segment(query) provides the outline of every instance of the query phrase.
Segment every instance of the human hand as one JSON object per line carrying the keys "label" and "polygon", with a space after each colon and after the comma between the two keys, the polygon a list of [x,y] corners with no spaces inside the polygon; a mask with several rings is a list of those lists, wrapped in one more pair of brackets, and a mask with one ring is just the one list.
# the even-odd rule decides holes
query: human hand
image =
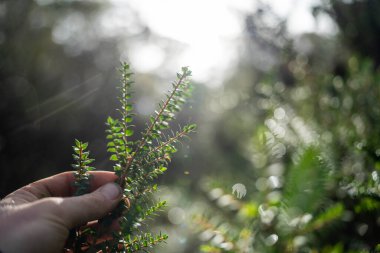
{"label": "human hand", "polygon": [[[62,252],[66,241],[68,237],[70,229],[95,221],[106,215],[117,206],[122,197],[122,193],[121,189],[117,184],[113,183],[117,178],[115,174],[111,172],[101,171],[90,172],[92,176],[91,185],[91,193],[80,196],[71,197],[74,192],[73,183],[75,179],[73,172],[66,172],[34,182],[13,192],[0,201],[0,253],[27,252],[37,252],[41,253],[48,252]],[[95,223],[90,226],[96,226]]]}

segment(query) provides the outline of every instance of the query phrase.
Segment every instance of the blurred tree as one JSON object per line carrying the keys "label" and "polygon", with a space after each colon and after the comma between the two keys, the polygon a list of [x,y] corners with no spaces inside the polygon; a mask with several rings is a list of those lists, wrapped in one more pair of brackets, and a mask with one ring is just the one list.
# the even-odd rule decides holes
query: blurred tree
{"label": "blurred tree", "polygon": [[322,6],[318,6],[313,10],[316,15],[322,11],[326,12],[335,20],[339,27],[344,41],[355,51],[366,57],[371,58],[377,67],[380,63],[380,50],[378,46],[380,42],[380,19],[378,15],[380,9],[380,5],[379,1],[373,0],[360,1],[358,0],[349,1],[333,0],[326,0]]}
{"label": "blurred tree", "polygon": [[[203,115],[213,115],[212,119],[200,121],[199,145],[193,144],[200,152],[195,164],[208,171],[210,175],[194,182],[199,191],[190,193],[191,204],[182,203],[182,208],[194,214],[195,229],[199,231],[197,244],[192,237],[188,252],[195,252],[194,245],[199,244],[201,252],[377,252],[380,248],[379,231],[380,197],[379,175],[380,140],[378,136],[380,119],[379,88],[380,74],[377,68],[377,51],[376,32],[369,34],[367,39],[358,44],[355,37],[348,36],[336,13],[351,19],[343,24],[357,28],[362,39],[377,27],[371,22],[362,22],[359,15],[349,15],[358,5],[375,8],[374,0],[356,2],[332,1],[330,9],[326,2],[322,7],[337,18],[342,30],[336,37],[307,34],[291,38],[281,26],[284,22],[279,20],[276,27],[265,28],[265,16],[271,16],[270,10],[261,8],[258,12],[247,17],[247,30],[250,40],[247,48],[253,49],[251,55],[244,51],[241,63],[235,74],[220,91],[211,91],[203,106],[208,109]],[[363,19],[375,21],[376,15],[370,10]]]}
{"label": "blurred tree", "polygon": [[103,126],[104,119],[99,112],[107,112],[109,103],[106,94],[113,95],[113,89],[106,89],[106,83],[113,80],[113,71],[119,57],[113,42],[100,38],[96,32],[96,28],[91,26],[102,4],[94,1],[14,1],[0,1],[0,53],[1,57],[0,68],[0,112],[1,116],[0,147],[0,196],[35,179],[66,169],[70,161],[70,141],[77,136],[82,136],[86,139],[95,139],[103,135],[104,130],[92,128],[94,121]]}

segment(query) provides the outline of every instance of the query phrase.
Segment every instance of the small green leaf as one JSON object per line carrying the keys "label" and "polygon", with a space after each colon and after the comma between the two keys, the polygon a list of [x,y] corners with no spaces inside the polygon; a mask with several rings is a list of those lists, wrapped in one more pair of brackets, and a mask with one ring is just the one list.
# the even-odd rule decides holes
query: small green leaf
{"label": "small green leaf", "polygon": [[79,155],[80,153],[80,148],[74,147],[73,148],[75,153]]}
{"label": "small green leaf", "polygon": [[113,161],[118,161],[118,159],[116,155],[117,154],[113,154],[112,156],[111,154],[110,160]]}
{"label": "small green leaf", "polygon": [[114,120],[110,117],[107,118],[107,122],[110,126],[111,125],[114,123]]}
{"label": "small green leaf", "polygon": [[131,129],[126,129],[125,131],[125,135],[128,136],[128,137],[133,135],[134,131]]}
{"label": "small green leaf", "polygon": [[107,152],[111,152],[115,153],[116,151],[116,149],[114,148],[109,148],[108,147]]}
{"label": "small green leaf", "polygon": [[122,128],[120,127],[112,127],[112,132],[115,133],[119,133],[120,132]]}
{"label": "small green leaf", "polygon": [[88,147],[88,143],[82,143],[82,148],[83,150],[87,148]]}
{"label": "small green leaf", "polygon": [[126,116],[125,118],[125,122],[128,123],[132,122],[133,120],[132,116]]}
{"label": "small green leaf", "polygon": [[124,109],[126,110],[124,111],[132,111],[133,109],[133,108],[132,104],[127,104]]}
{"label": "small green leaf", "polygon": [[94,162],[95,159],[88,159],[85,161],[83,161],[83,165],[87,165],[93,162]]}
{"label": "small green leaf", "polygon": [[196,124],[190,124],[192,125],[188,125],[184,127],[184,131],[189,132],[193,131],[197,128]]}

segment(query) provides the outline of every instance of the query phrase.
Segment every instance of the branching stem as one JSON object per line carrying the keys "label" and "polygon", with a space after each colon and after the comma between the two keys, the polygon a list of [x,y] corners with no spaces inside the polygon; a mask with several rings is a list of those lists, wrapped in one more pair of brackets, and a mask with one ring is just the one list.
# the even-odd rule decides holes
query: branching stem
{"label": "branching stem", "polygon": [[146,144],[147,138],[151,133],[154,127],[163,113],[164,111],[167,107],[169,103],[172,99],[175,93],[183,82],[187,76],[186,73],[183,73],[180,78],[177,82],[170,95],[166,100],[160,109],[160,110],[151,124],[143,136],[143,138],[139,145],[138,145],[136,149],[132,154],[132,156],[128,158],[128,162],[125,168],[124,168],[120,178],[119,181],[120,186],[123,188],[125,187],[125,179],[127,172],[131,166],[135,158],[140,151],[142,147]]}

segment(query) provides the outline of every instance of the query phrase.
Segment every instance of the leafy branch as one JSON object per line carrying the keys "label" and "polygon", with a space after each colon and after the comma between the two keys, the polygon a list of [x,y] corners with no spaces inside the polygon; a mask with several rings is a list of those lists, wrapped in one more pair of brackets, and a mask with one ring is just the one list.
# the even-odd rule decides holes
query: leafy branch
{"label": "leafy branch", "polygon": [[[150,119],[151,123],[150,125],[143,134],[143,138],[138,144],[138,145],[129,158],[128,156],[128,161],[121,175],[120,180],[120,185],[124,186],[124,180],[135,159],[139,154],[140,151],[144,148],[146,144],[151,145],[153,139],[158,139],[161,135],[161,131],[169,127],[169,123],[174,117],[174,113],[180,111],[180,105],[184,103],[185,101],[184,97],[188,96],[191,89],[189,83],[187,79],[191,75],[191,71],[186,67],[184,67],[181,74],[177,74],[178,81],[173,83],[173,88],[169,95],[167,95],[167,99],[162,103],[164,104],[159,104],[160,110],[155,112],[156,116],[155,117],[151,116]],[[184,129],[189,131],[183,133],[189,133],[192,129],[188,127]],[[132,108],[132,104],[127,104],[129,110]],[[174,141],[182,136],[176,136],[178,137],[171,140]],[[122,105],[125,102],[121,100]],[[129,129],[127,126],[124,128]],[[156,150],[160,148],[158,147]]]}
{"label": "leafy branch", "polygon": [[[183,67],[181,73],[177,73],[177,80],[172,83],[172,89],[167,93],[166,98],[158,104],[159,109],[149,118],[150,122],[141,134],[142,138],[138,140],[133,140],[134,128],[132,124],[134,115],[131,90],[133,82],[131,79],[132,73],[127,63],[122,63],[120,70],[122,78],[119,89],[121,94],[118,98],[120,105],[118,118],[108,117],[106,123],[107,152],[110,152],[110,160],[114,162],[113,170],[118,177],[117,183],[122,187],[125,196],[116,209],[106,217],[99,221],[101,226],[106,226],[119,217],[121,230],[112,234],[112,238],[97,244],[98,231],[86,230],[77,229],[75,247],[77,252],[88,252],[92,250],[103,252],[135,252],[141,250],[145,252],[150,248],[168,238],[165,234],[154,235],[150,233],[142,233],[138,228],[143,220],[159,211],[166,205],[166,201],[161,201],[156,204],[151,205],[151,193],[157,190],[157,185],[153,184],[153,180],[166,171],[172,155],[177,151],[176,144],[180,143],[182,139],[189,136],[197,127],[193,124],[185,125],[175,132],[170,130],[170,122],[174,120],[176,115],[181,109],[186,100],[190,96],[192,89],[189,79],[191,72],[187,67]],[[75,174],[77,194],[80,195],[88,192],[90,183],[88,171],[95,168],[88,166],[93,160],[88,157],[87,144],[76,140],[74,148],[74,158],[76,162],[73,166],[76,170]],[[93,238],[92,244],[86,239],[90,234]],[[166,134],[169,130],[172,134]]]}

